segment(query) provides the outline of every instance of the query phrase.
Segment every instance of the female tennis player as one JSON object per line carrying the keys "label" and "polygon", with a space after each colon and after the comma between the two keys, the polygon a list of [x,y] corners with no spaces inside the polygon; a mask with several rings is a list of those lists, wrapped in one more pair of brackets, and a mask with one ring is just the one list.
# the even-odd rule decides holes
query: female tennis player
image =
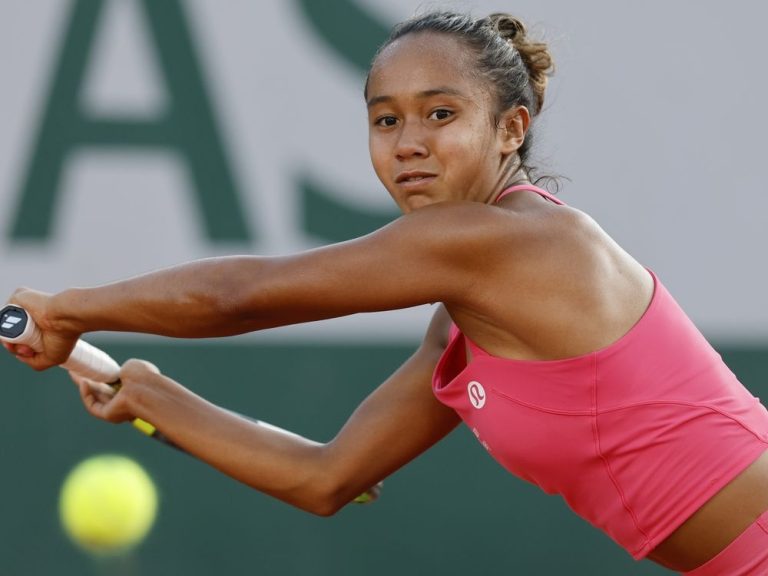
{"label": "female tennis player", "polygon": [[197,261],[99,287],[68,290],[52,295],[21,288],[9,300],[26,308],[43,331],[43,352],[8,345],[24,362],[39,370],[63,362],[81,333],[98,330],[129,331],[187,338],[224,336],[357,313],[439,303],[419,349],[360,405],[333,441],[323,444],[241,418],[209,403],[143,361],[128,361],[121,370],[122,388],[115,396],[102,395],[81,381],[82,398],[90,414],[115,423],[140,418],[155,424],[173,442],[232,477],[301,508],[328,516],[436,443],[463,420],[495,458],[511,472],[563,498],[582,517],[604,531],[636,559],[648,558],[672,570],[697,575],[768,574],[768,412],[735,378],[654,275],[621,249],[591,218],[533,185],[528,157],[532,123],[541,110],[552,62],[546,45],[530,40],[522,23],[506,14],[480,18],[438,11],[399,24],[373,61],[365,88],[373,168],[404,215],[382,229],[358,239],[284,257],[241,256]]}

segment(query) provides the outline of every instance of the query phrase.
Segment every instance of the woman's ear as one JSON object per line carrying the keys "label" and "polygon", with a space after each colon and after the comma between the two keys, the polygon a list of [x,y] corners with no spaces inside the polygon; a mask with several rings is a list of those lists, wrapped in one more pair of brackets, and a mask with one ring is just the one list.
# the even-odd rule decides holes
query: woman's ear
{"label": "woman's ear", "polygon": [[502,113],[499,122],[499,137],[501,141],[501,149],[504,154],[511,154],[517,151],[523,144],[530,122],[530,114],[526,107],[522,106],[519,106],[509,109]]}

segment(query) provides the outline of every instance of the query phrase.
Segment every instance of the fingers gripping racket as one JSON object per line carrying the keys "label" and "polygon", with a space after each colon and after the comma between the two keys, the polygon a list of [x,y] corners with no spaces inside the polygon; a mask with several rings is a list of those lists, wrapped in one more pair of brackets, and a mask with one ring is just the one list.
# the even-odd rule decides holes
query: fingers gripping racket
{"label": "fingers gripping racket", "polygon": [[[120,387],[120,365],[105,352],[82,340],[78,340],[69,357],[60,367],[96,382],[107,384],[116,394]],[[42,334],[28,313],[21,306],[7,305],[0,310],[0,339],[10,343],[26,345],[36,351],[42,350]],[[152,424],[138,418],[132,421],[133,426],[146,435],[179,451],[186,452],[156,429]],[[356,503],[367,503],[376,499],[380,493],[381,483],[378,483],[352,501]],[[250,418],[237,414],[244,418]]]}

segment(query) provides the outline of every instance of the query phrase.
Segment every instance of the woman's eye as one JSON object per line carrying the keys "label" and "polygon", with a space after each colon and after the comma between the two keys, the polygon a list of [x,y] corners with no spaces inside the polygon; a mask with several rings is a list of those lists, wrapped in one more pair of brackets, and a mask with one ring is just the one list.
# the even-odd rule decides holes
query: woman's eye
{"label": "woman's eye", "polygon": [[396,125],[397,121],[396,117],[392,116],[383,116],[375,120],[375,125],[383,127],[391,127]]}
{"label": "woman's eye", "polygon": [[432,111],[429,117],[430,119],[439,120],[444,120],[448,118],[453,114],[450,110],[444,109],[437,109]]}

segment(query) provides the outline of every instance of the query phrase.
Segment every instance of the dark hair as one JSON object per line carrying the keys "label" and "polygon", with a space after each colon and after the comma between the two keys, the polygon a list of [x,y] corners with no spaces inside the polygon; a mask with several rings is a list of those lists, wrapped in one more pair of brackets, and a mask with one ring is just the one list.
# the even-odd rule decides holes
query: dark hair
{"label": "dark hair", "polygon": [[[476,55],[476,72],[492,86],[497,108],[495,118],[496,122],[501,112],[521,104],[527,108],[533,120],[542,110],[548,78],[554,72],[554,63],[546,44],[530,40],[525,25],[519,20],[507,14],[496,13],[484,18],[474,18],[468,14],[440,11],[436,11],[413,17],[395,26],[374,57],[373,62],[385,48],[401,37],[412,33],[429,32],[453,35],[466,44]],[[522,169],[529,174],[535,170],[527,161],[533,140],[532,121],[525,140],[518,152]],[[368,83],[366,80],[366,96]]]}

